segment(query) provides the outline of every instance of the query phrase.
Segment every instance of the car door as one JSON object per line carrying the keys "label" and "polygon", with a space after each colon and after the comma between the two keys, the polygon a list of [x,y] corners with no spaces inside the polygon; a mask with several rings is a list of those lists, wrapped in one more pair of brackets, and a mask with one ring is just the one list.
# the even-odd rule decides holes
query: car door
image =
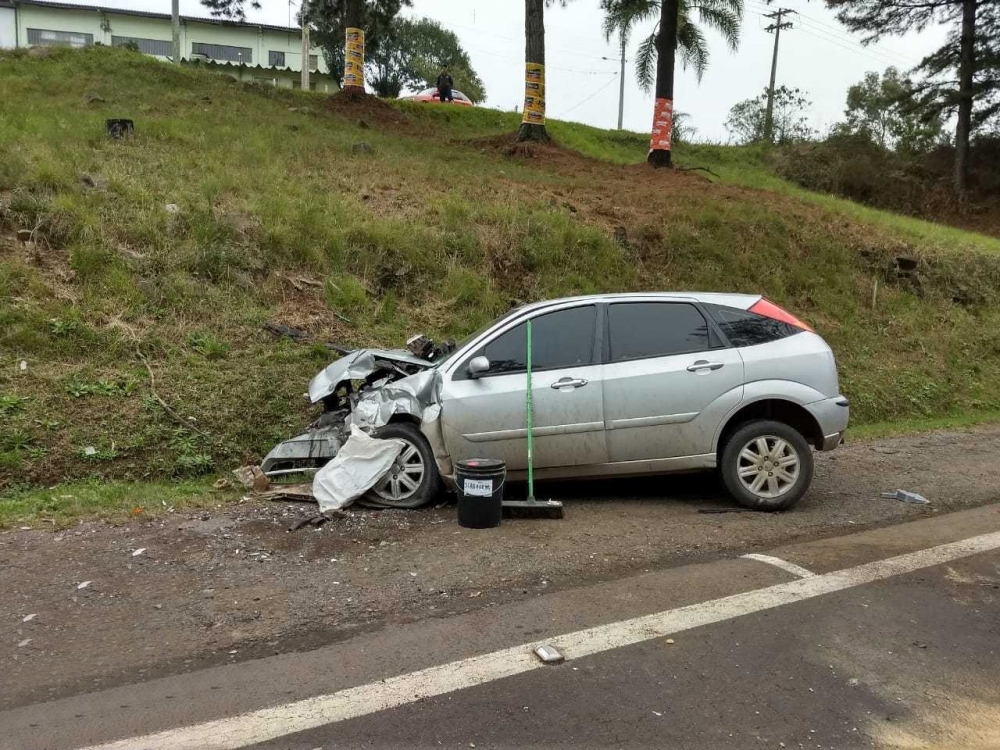
{"label": "car door", "polygon": [[[601,463],[607,461],[601,384],[600,345],[598,338],[598,307],[593,304],[576,305],[532,316],[533,365],[534,463],[539,468]],[[527,467],[526,386],[526,317],[507,324],[483,345],[463,357],[458,366],[444,377],[441,390],[442,424],[447,449],[454,461],[478,456],[503,460],[513,472]],[[490,370],[476,378],[467,372],[470,360],[483,355],[490,361]]]}
{"label": "car door", "polygon": [[614,462],[702,455],[710,453],[716,428],[725,415],[741,401],[745,367],[738,350],[727,346],[694,302],[631,301],[610,303],[607,307],[607,340],[602,381],[609,459]]}

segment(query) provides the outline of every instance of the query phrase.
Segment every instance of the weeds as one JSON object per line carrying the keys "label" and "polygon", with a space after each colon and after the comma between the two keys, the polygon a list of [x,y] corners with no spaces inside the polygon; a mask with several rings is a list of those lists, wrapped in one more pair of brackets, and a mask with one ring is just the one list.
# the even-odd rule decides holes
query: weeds
{"label": "weeds", "polygon": [[187,337],[187,342],[191,348],[209,360],[215,360],[225,358],[229,352],[230,348],[228,344],[210,331],[204,330],[190,332]]}
{"label": "weeds", "polygon": [[27,397],[4,393],[0,395],[0,417],[7,417],[23,413],[29,400]]}
{"label": "weeds", "polygon": [[118,381],[112,381],[104,378],[93,381],[87,381],[75,375],[65,385],[66,393],[75,398],[84,398],[93,396],[116,397],[127,397],[133,394],[139,385],[139,381],[133,377],[128,377]]}

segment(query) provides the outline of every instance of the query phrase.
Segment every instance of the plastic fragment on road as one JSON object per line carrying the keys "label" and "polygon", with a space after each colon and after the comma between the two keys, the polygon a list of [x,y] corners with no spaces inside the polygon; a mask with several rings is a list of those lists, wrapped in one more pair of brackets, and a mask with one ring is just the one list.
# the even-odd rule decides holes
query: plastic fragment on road
{"label": "plastic fragment on road", "polygon": [[86,588],[89,587],[92,582],[93,581],[87,581],[81,582],[77,587],[78,591]]}
{"label": "plastic fragment on road", "polygon": [[929,504],[929,500],[919,494],[899,489],[894,491],[881,493],[881,498],[891,499],[895,499],[899,501],[917,504]]}
{"label": "plastic fragment on road", "polygon": [[322,513],[347,507],[375,486],[391,469],[405,446],[402,440],[374,438],[352,424],[351,435],[335,457],[317,472],[313,479],[313,494]]}
{"label": "plastic fragment on road", "polygon": [[565,660],[565,656],[554,647],[548,644],[542,644],[533,651],[540,661],[546,664],[558,664]]}
{"label": "plastic fragment on road", "polygon": [[138,548],[132,552],[132,557],[136,557],[142,555],[146,550],[146,548]]}
{"label": "plastic fragment on road", "polygon": [[33,613],[33,614],[26,615],[22,620],[23,624],[31,621],[37,617],[37,614]]}

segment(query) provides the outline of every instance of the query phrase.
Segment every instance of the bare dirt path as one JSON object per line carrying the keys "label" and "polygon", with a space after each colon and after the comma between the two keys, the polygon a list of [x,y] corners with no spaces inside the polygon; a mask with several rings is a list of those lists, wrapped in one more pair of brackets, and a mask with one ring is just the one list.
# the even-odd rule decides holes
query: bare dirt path
{"label": "bare dirt path", "polygon": [[[357,511],[322,528],[286,531],[312,508],[286,503],[244,503],[208,513],[180,514],[119,527],[87,522],[67,531],[16,531],[0,534],[0,657],[3,661],[0,709],[105,686],[327,643],[390,623],[442,616],[702,558],[719,557],[979,505],[1000,499],[995,457],[1000,453],[1000,428],[958,433],[939,433],[858,443],[818,457],[814,490],[791,512],[773,515],[753,513],[705,514],[699,510],[735,507],[719,493],[711,476],[543,485],[541,491],[567,501],[564,520],[506,520],[499,530],[475,531],[458,527],[452,505],[424,511]],[[933,502],[927,507],[880,499],[879,491],[900,488],[922,493]]]}

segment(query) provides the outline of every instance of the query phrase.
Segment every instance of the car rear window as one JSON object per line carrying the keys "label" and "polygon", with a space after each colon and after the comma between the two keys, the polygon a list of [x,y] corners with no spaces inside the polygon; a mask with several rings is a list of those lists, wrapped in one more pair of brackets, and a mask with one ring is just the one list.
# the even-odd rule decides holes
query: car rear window
{"label": "car rear window", "polygon": [[733,346],[742,347],[752,346],[777,341],[803,331],[785,322],[766,317],[741,309],[718,305],[706,304],[705,307]]}
{"label": "car rear window", "polygon": [[708,350],[710,346],[708,323],[696,307],[685,303],[632,302],[611,304],[609,310],[611,362],[615,362]]}

